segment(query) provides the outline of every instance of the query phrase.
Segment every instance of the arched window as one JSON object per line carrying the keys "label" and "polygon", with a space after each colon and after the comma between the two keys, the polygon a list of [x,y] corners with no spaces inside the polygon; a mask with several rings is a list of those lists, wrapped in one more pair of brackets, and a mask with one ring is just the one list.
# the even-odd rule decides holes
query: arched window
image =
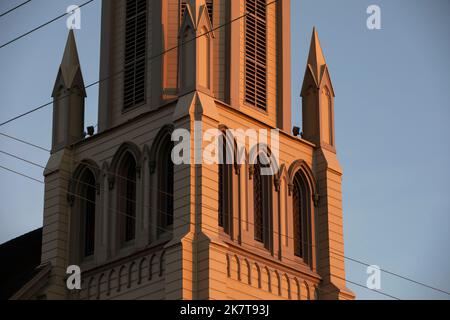
{"label": "arched window", "polygon": [[272,180],[272,176],[262,174],[262,169],[268,166],[269,161],[264,161],[259,154],[256,162],[253,167],[254,168],[253,173],[254,209],[254,237],[256,241],[263,243],[266,248],[269,249],[271,245],[271,236],[272,220],[271,216],[272,212],[271,205],[272,207],[272,190],[271,186]]}
{"label": "arched window", "polygon": [[96,183],[94,175],[89,169],[85,169],[80,179],[79,188],[80,211],[81,241],[81,258],[87,258],[94,255],[95,247],[95,218],[96,196]]}
{"label": "arched window", "polygon": [[293,182],[293,191],[292,195],[293,199],[294,227],[294,249],[295,255],[303,259],[305,263],[309,264],[311,236],[310,227],[310,216],[311,206],[310,202],[311,196],[307,183],[300,171],[295,174]]}
{"label": "arched window", "polygon": [[174,145],[169,135],[167,135],[165,139],[162,141],[158,157],[158,192],[158,234],[162,234],[171,231],[171,227],[173,226],[174,216],[174,166],[171,155]]}
{"label": "arched window", "polygon": [[232,233],[233,218],[232,205],[232,179],[233,159],[232,154],[233,150],[231,146],[227,143],[226,132],[222,132],[219,138],[219,148],[220,152],[219,156],[218,175],[218,195],[219,201],[218,205],[219,209],[219,214],[218,218],[219,226],[223,228],[224,232],[230,236]]}
{"label": "arched window", "polygon": [[120,237],[122,245],[134,240],[135,239],[136,201],[136,162],[133,156],[127,152],[123,158],[117,174],[118,184],[118,197],[119,209],[118,216]]}

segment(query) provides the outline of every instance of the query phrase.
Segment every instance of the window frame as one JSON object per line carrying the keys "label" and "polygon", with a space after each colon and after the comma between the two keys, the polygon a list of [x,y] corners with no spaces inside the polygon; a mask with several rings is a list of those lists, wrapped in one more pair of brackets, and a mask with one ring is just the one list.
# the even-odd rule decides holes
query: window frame
{"label": "window frame", "polygon": [[[247,14],[244,20],[244,95],[243,99],[245,104],[265,113],[268,113],[268,88],[267,65],[268,59],[267,54],[268,32],[267,5],[266,0],[245,0],[245,13]],[[254,58],[249,57],[248,51],[249,25],[249,19],[251,18],[255,20],[255,29],[253,33],[254,42],[254,53],[253,51]],[[257,12],[251,13],[247,10],[249,1],[254,1],[256,9],[259,2],[264,2],[265,14],[265,18],[258,17]],[[258,21],[263,24],[264,30],[264,48],[261,48],[258,44]],[[248,70],[251,64],[254,69],[251,73],[255,76],[250,82],[254,86],[252,95],[249,94],[248,83]],[[264,74],[263,85],[258,84],[257,74],[257,68],[258,64],[262,71],[260,71]],[[258,102],[258,88],[260,87],[264,89],[264,93],[263,102]],[[263,58],[264,63],[258,62],[258,50],[265,54]]]}
{"label": "window frame", "polygon": [[[274,220],[273,213],[273,208],[274,186],[273,188],[274,177],[269,175],[261,175],[261,168],[263,168],[263,164],[261,163],[260,158],[262,156],[266,157],[267,161],[271,159],[269,150],[269,154],[264,154],[260,152],[256,157],[252,165],[253,195],[253,240],[265,249],[271,251],[273,248],[273,224]],[[257,208],[258,206],[261,216],[261,238],[258,237],[256,233],[257,223],[257,216],[258,212]],[[256,197],[256,191],[261,192],[261,198],[259,201]],[[258,191],[255,182],[260,178],[260,184]]]}
{"label": "window frame", "polygon": [[[148,25],[148,1],[144,0],[127,0],[126,2],[124,46],[123,93],[122,113],[125,113],[146,104],[147,98],[147,75],[148,67],[147,69]],[[137,20],[143,16],[145,27],[145,34],[143,38],[142,50],[144,51],[142,56],[136,57],[138,49],[137,50],[139,33],[137,29],[139,20]],[[138,66],[139,62],[143,64],[141,72],[143,73],[140,86],[142,86],[142,99],[136,100],[137,82],[136,80],[138,71]],[[134,49],[133,54],[134,57],[127,61],[127,43],[132,40]],[[127,10],[130,2],[135,2],[134,6],[136,10],[134,14],[130,14]],[[145,9],[141,12],[137,12],[139,2],[145,3]],[[127,82],[127,76],[128,72],[131,72],[133,79],[131,84]],[[129,24],[134,25],[134,32],[128,29]],[[127,39],[132,36],[134,40]],[[127,99],[128,95],[133,97]],[[131,89],[126,88],[130,85]],[[127,69],[129,68],[133,69],[130,71]],[[129,99],[131,102],[127,103]]]}
{"label": "window frame", "polygon": [[[117,202],[117,215],[116,220],[118,221],[117,228],[119,244],[119,248],[123,249],[134,244],[136,237],[137,202],[138,186],[138,163],[134,156],[130,151],[126,151],[122,156],[116,173],[117,177],[117,188],[116,192]],[[130,187],[129,182],[134,183],[133,199],[129,199]],[[135,176],[135,181],[130,181],[130,172],[131,168]],[[128,239],[127,234],[128,230],[132,230],[132,237]],[[131,216],[128,211],[129,205],[134,212]],[[130,219],[134,219],[132,225],[128,226]]]}
{"label": "window frame", "polygon": [[[234,152],[236,146],[233,138],[231,141],[227,135],[227,129],[219,129],[220,133],[218,146],[220,149],[218,169],[218,207],[219,205],[218,214],[218,225],[224,234],[231,238],[233,237],[234,224],[233,191],[233,168],[236,166]],[[233,163],[227,163],[231,159]]]}

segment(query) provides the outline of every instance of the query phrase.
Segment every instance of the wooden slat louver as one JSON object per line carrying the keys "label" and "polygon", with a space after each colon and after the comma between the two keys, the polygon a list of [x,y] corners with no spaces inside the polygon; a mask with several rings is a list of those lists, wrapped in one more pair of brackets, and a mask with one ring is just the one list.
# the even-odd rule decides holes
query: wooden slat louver
{"label": "wooden slat louver", "polygon": [[266,52],[267,40],[266,0],[246,0],[246,12],[247,14],[245,22],[245,102],[261,109],[266,110],[267,104],[267,78],[266,74],[267,56]]}
{"label": "wooden slat louver", "polygon": [[126,109],[145,103],[146,95],[146,66],[147,32],[147,0],[127,0],[126,5],[125,50],[124,92],[124,109]]}
{"label": "wooden slat louver", "polygon": [[214,10],[213,4],[213,0],[206,0],[206,6],[208,10],[208,14],[211,22],[212,25],[213,23],[213,8]]}

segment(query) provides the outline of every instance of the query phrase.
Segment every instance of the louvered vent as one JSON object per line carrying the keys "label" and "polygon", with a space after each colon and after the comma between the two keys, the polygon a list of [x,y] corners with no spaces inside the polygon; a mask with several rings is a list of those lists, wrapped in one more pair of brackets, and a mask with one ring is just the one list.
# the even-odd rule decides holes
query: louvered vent
{"label": "louvered vent", "polygon": [[127,0],[126,5],[125,61],[124,84],[124,109],[126,109],[145,103],[146,79],[146,58],[147,36],[147,0]]}
{"label": "louvered vent", "polygon": [[246,6],[245,45],[245,102],[266,111],[267,98],[266,77],[266,70],[267,60],[266,51],[267,39],[266,0],[246,0]]}
{"label": "louvered vent", "polygon": [[181,0],[180,3],[180,22],[181,24],[184,15],[185,9],[186,11],[187,1],[185,0]]}
{"label": "louvered vent", "polygon": [[213,23],[213,8],[214,10],[213,4],[213,0],[206,0],[206,6],[208,10],[209,17],[211,22],[212,25]]}
{"label": "louvered vent", "polygon": [[[206,0],[206,4],[208,11],[209,17],[212,24],[213,22],[213,0]],[[181,0],[180,3],[180,21],[181,21],[184,15],[185,10],[186,10],[187,1],[185,0]]]}

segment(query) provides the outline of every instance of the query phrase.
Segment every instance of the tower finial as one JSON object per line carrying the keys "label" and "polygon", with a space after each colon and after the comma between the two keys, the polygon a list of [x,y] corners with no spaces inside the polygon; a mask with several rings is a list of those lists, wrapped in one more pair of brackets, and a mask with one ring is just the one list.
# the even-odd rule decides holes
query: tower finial
{"label": "tower finial", "polygon": [[59,68],[52,95],[53,99],[53,132],[52,153],[57,152],[76,142],[84,138],[84,117],[86,93],[80,65],[73,29],[69,32],[63,57]]}
{"label": "tower finial", "polygon": [[58,89],[62,86],[67,89],[73,88],[75,85],[79,88],[84,96],[86,96],[84,85],[78,53],[74,32],[72,29],[69,32],[63,56],[60,66],[57,79],[55,85],[53,92],[54,97]]}
{"label": "tower finial", "polygon": [[315,82],[316,81],[318,85],[321,81],[321,80],[326,63],[322,49],[320,43],[316,27],[313,27],[313,31],[312,36],[310,48],[308,60],[308,64],[312,70],[315,78]]}
{"label": "tower finial", "polygon": [[316,29],[315,27],[313,31],[308,61],[301,92],[302,99],[303,125],[303,138],[314,143],[320,147],[326,146],[330,150],[335,152],[334,117],[334,99],[335,95],[327,64],[325,60]]}

